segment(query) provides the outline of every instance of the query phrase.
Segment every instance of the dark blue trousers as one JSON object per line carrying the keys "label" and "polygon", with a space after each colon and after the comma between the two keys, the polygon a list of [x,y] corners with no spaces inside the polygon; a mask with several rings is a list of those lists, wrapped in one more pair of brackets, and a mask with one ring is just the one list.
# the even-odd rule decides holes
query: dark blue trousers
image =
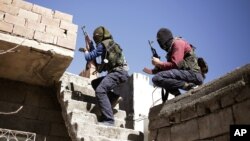
{"label": "dark blue trousers", "polygon": [[203,79],[204,79],[200,73],[196,73],[191,70],[186,70],[170,69],[172,70],[162,71],[156,74],[155,75],[152,79],[152,81],[154,84],[154,85],[165,89],[166,90],[170,91],[170,92],[183,87],[185,82],[189,83],[193,83],[197,85],[199,85],[203,83]]}
{"label": "dark blue trousers", "polygon": [[102,121],[108,122],[112,124],[114,123],[114,119],[113,110],[111,106],[110,99],[110,98],[119,96],[120,95],[116,94],[112,91],[115,87],[124,82],[127,81],[128,77],[128,72],[126,71],[120,70],[122,71],[114,71],[107,74],[106,76],[100,77],[96,79],[91,82],[92,86],[95,91],[96,96],[102,115]]}

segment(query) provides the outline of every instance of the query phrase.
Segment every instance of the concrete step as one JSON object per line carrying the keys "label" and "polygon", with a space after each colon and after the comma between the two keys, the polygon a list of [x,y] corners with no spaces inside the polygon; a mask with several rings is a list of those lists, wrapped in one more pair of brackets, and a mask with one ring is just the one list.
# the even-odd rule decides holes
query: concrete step
{"label": "concrete step", "polygon": [[[100,112],[98,107],[94,104],[89,103],[80,101],[72,100],[68,100],[64,102],[65,108],[67,112],[68,113],[73,111],[74,110],[78,110],[84,112],[95,113],[96,115],[100,115]],[[120,119],[126,119],[126,112],[122,110],[114,109],[113,108],[114,117]]]}
{"label": "concrete step", "polygon": [[92,124],[85,122],[81,123],[76,123],[73,125],[73,129],[75,132],[77,136],[77,138],[84,138],[84,141],[85,141],[86,136],[97,136],[104,137],[109,139],[122,140],[126,140],[139,141],[143,140],[143,136],[141,132],[130,129],[125,128],[121,128],[112,126],[107,126],[95,124]]}
{"label": "concrete step", "polygon": [[[71,123],[71,125],[75,123],[82,123],[87,122],[93,124],[91,123],[96,124],[98,124],[98,121],[96,115],[91,113],[86,113],[76,110],[74,110],[74,111],[68,114],[68,118],[70,123]],[[115,117],[115,127],[119,127],[124,128],[126,123],[125,120],[119,119]]]}
{"label": "concrete step", "polygon": [[61,82],[65,85],[65,84],[67,85],[71,83],[76,84],[79,86],[83,87],[87,87],[91,89],[92,88],[91,85],[91,80],[88,78],[82,77],[78,75],[67,72],[66,71],[60,79]]}
{"label": "concrete step", "polygon": [[133,140],[128,140],[116,139],[112,139],[105,137],[100,136],[96,136],[84,135],[85,136],[78,139],[74,139],[73,141],[131,141]]}

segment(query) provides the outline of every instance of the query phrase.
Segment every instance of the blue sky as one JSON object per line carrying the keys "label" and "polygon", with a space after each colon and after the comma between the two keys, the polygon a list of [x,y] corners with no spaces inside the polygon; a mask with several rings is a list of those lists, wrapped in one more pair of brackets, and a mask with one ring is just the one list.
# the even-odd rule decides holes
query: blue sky
{"label": "blue sky", "polygon": [[116,42],[120,44],[123,49],[126,58],[129,64],[130,68],[129,74],[135,73],[143,73],[142,70],[145,66],[152,68],[151,61],[151,52],[148,44],[148,40],[154,40],[153,45],[161,56],[161,60],[165,60],[165,53],[159,47],[156,41],[156,34],[160,27],[170,28],[175,36],[181,36],[196,47],[196,54],[205,58],[209,66],[209,70],[205,82],[208,82],[236,69],[246,64],[250,63],[250,57],[249,53],[250,47],[249,43],[250,39],[250,0],[105,0],[46,0],[27,0],[27,1],[55,10],[61,11],[73,15],[73,23],[79,26],[75,55],[73,60],[67,71],[72,73],[79,74],[81,70],[85,67],[86,62],[82,53],[78,52],[78,48],[85,46],[82,32],[80,27],[85,25],[88,33],[91,37],[95,28],[101,25],[106,27],[112,34]]}

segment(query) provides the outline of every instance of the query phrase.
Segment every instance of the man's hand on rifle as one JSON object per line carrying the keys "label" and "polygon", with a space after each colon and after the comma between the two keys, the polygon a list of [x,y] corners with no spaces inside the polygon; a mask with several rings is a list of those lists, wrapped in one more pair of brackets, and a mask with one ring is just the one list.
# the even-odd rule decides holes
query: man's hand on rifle
{"label": "man's hand on rifle", "polygon": [[152,63],[155,67],[159,67],[163,64],[162,63],[159,58],[153,57],[152,58]]}
{"label": "man's hand on rifle", "polygon": [[82,52],[86,53],[84,52],[89,51],[85,48],[79,48],[80,53],[81,52]]}

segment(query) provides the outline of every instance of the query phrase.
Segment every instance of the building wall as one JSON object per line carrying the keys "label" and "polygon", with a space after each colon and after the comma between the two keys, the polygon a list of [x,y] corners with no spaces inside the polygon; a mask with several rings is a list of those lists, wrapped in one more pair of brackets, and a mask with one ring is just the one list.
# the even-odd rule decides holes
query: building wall
{"label": "building wall", "polygon": [[0,42],[1,46],[0,53],[0,78],[15,80],[37,85],[50,86],[54,84],[54,81],[58,81],[70,64],[73,58],[75,49],[78,26],[72,23],[73,17],[72,15],[62,12],[44,7],[22,0],[0,0]]}
{"label": "building wall", "polygon": [[[133,73],[130,77],[128,81],[120,86],[116,90],[124,99],[120,104],[120,109],[125,110],[127,114],[126,125],[127,128],[130,128],[141,132],[144,133],[144,140],[147,140],[148,130],[148,117],[149,109],[154,106],[158,105],[162,103],[161,98],[161,90],[162,89],[153,87],[150,83],[150,78],[147,76],[140,73]],[[169,95],[169,99],[171,99],[174,97],[171,95]]]}
{"label": "building wall", "polygon": [[68,135],[61,112],[61,108],[58,102],[55,90],[52,88],[37,86],[32,85],[21,82],[13,81],[4,79],[0,79],[0,128],[27,132],[36,133],[36,141],[70,141],[69,135]]}
{"label": "building wall", "polygon": [[239,124],[250,124],[250,114],[248,114],[250,110],[250,66],[249,64],[240,68],[196,89],[190,91],[183,95],[168,101],[165,103],[151,108],[149,115],[149,141],[204,141],[229,141],[230,135],[230,125]]}

